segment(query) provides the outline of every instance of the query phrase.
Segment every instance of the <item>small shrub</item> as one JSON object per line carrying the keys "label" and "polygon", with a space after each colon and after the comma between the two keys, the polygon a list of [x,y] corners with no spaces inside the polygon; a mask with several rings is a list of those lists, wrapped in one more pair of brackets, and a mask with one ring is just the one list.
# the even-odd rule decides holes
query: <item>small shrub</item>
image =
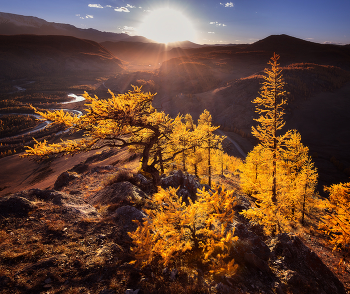
{"label": "small shrub", "polygon": [[122,169],[124,170],[120,170],[113,174],[107,177],[102,183],[103,186],[108,186],[113,184],[119,182],[127,181],[133,183],[135,182],[134,178],[134,174],[129,170],[128,170]]}

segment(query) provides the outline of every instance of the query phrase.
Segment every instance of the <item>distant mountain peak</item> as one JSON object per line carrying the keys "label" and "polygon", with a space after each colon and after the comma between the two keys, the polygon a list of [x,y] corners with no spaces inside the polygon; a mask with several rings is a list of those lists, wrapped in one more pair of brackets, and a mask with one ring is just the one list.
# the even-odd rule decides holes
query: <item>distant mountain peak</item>
{"label": "distant mountain peak", "polygon": [[120,41],[139,42],[152,42],[144,37],[138,36],[130,36],[124,33],[102,32],[92,28],[86,29],[78,28],[69,24],[50,22],[40,18],[31,16],[26,16],[10,13],[0,12],[0,34],[7,35],[27,34],[42,35],[63,35],[76,37],[82,39],[88,39],[97,42],[113,41],[114,42]]}

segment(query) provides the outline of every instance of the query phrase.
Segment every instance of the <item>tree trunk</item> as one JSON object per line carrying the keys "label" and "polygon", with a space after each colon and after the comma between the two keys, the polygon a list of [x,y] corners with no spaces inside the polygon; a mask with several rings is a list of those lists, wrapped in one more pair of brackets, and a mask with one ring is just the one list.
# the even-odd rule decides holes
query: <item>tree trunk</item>
{"label": "tree trunk", "polygon": [[158,155],[159,161],[161,172],[161,174],[164,174],[164,167],[162,155],[161,150],[162,149],[158,148]]}
{"label": "tree trunk", "polygon": [[208,184],[210,188],[211,186],[211,165],[210,150],[211,149],[209,144],[208,151],[208,173],[209,179]]}
{"label": "tree trunk", "polygon": [[183,168],[184,171],[186,171],[186,161],[185,163],[186,160],[185,155],[185,151],[183,151],[182,154]]}
{"label": "tree trunk", "polygon": [[[274,115],[273,119],[274,119],[273,139],[273,177],[272,196],[272,201],[275,205],[277,202],[277,194],[276,187],[277,167],[277,140],[276,136],[277,130],[277,91],[275,88],[274,95]],[[276,76],[275,79],[274,83],[276,84]]]}
{"label": "tree trunk", "polygon": [[143,151],[142,162],[142,170],[148,173],[152,176],[153,184],[156,190],[159,185],[160,187],[160,174],[158,170],[153,166],[155,165],[150,165],[148,164],[150,155],[150,151],[152,147],[157,141],[160,135],[158,131],[157,133],[155,133],[153,137],[151,137],[149,141],[145,146]]}
{"label": "tree trunk", "polygon": [[[195,161],[194,165],[195,175],[198,179],[198,169],[196,161]],[[193,150],[194,154],[196,154],[196,148],[194,145]]]}
{"label": "tree trunk", "polygon": [[305,184],[304,193],[303,200],[302,215],[302,225],[304,225],[304,221],[305,209],[306,196],[307,190],[307,183]]}

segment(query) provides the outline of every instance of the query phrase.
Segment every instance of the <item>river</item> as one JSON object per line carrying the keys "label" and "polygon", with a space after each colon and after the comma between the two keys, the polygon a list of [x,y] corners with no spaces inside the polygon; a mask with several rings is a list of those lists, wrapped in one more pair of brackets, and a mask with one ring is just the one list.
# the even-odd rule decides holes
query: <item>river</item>
{"label": "river", "polygon": [[[11,138],[15,138],[21,136],[30,134],[35,133],[44,129],[53,122],[48,120],[44,120],[46,121],[43,121],[37,126],[31,130],[23,132],[19,134],[13,136],[0,139],[0,141],[6,140]],[[73,97],[73,100],[66,102],[62,102],[58,104],[68,104],[83,101],[86,99],[82,96],[80,96],[73,94],[68,94],[68,97]],[[27,113],[9,113],[5,115],[11,115],[9,114],[16,115],[27,115],[32,116],[38,119],[43,119],[40,115]],[[50,110],[62,110],[71,112],[80,116],[82,115],[82,112],[78,110],[70,109],[47,109]],[[67,130],[61,131],[56,134],[58,135],[69,131],[69,129],[68,128]],[[0,116],[4,115],[6,114],[0,114]]]}

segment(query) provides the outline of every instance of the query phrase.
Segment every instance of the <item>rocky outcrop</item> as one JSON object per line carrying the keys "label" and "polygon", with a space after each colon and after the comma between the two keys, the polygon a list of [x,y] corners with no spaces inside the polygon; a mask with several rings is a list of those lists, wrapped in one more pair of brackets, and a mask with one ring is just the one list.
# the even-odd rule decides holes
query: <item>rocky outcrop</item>
{"label": "rocky outcrop", "polygon": [[[179,188],[177,192],[178,195],[184,197],[182,198],[186,201],[188,197],[195,201],[196,197],[196,196],[198,189],[202,189],[204,187],[198,181],[198,179],[193,175],[189,175],[191,174],[184,173],[180,170],[177,170],[168,176],[161,179],[161,186],[165,189],[171,187],[175,188]],[[208,185],[206,189],[209,189]]]}
{"label": "rocky outcrop", "polygon": [[35,205],[30,201],[25,198],[18,195],[9,195],[11,196],[6,196],[0,199],[0,217],[6,217],[11,215],[20,217],[23,216],[27,216],[30,211],[35,208]]}
{"label": "rocky outcrop", "polygon": [[271,247],[272,251],[271,258],[271,263],[277,265],[275,272],[284,284],[282,288],[286,293],[290,292],[303,294],[304,293],[330,293],[335,294],[346,293],[343,285],[333,273],[322,261],[317,255],[317,254],[304,245],[302,241],[297,237],[286,234],[282,234],[271,241]]}
{"label": "rocky outcrop", "polygon": [[[26,207],[34,207],[35,204],[41,201],[50,203],[61,207],[63,212],[66,216],[69,215],[72,217],[99,217],[99,213],[97,212],[95,207],[86,202],[83,198],[75,195],[71,195],[53,190],[30,189],[32,190],[19,192],[10,196],[11,199],[15,199],[16,203],[21,202],[25,203]],[[10,210],[11,208],[12,202],[4,202],[3,204],[6,209]]]}
{"label": "rocky outcrop", "polygon": [[242,223],[236,223],[234,234],[240,238],[233,247],[233,254],[236,262],[241,269],[235,276],[228,280],[228,282],[231,293],[237,290],[234,285],[241,283],[245,284],[239,289],[251,293],[262,293],[261,291],[277,293],[281,294],[285,293],[302,294],[314,293],[331,294],[345,294],[345,290],[342,284],[338,279],[316,254],[306,246],[303,243],[298,237],[285,234],[280,234],[275,238],[264,240],[267,237],[259,236],[251,231]]}
{"label": "rocky outcrop", "polygon": [[137,224],[133,221],[135,220],[139,220],[137,221],[142,222],[144,217],[146,219],[146,215],[142,212],[134,207],[127,205],[128,206],[123,206],[118,208],[112,216],[111,216],[121,230],[122,234],[128,235],[127,234],[127,232],[135,231],[137,227]]}
{"label": "rocky outcrop", "polygon": [[143,191],[129,182],[124,181],[122,182],[118,182],[106,187],[90,197],[86,200],[91,204],[94,205],[98,204],[105,205],[115,204],[119,207],[127,205],[139,205],[144,202],[144,201],[147,196]]}

